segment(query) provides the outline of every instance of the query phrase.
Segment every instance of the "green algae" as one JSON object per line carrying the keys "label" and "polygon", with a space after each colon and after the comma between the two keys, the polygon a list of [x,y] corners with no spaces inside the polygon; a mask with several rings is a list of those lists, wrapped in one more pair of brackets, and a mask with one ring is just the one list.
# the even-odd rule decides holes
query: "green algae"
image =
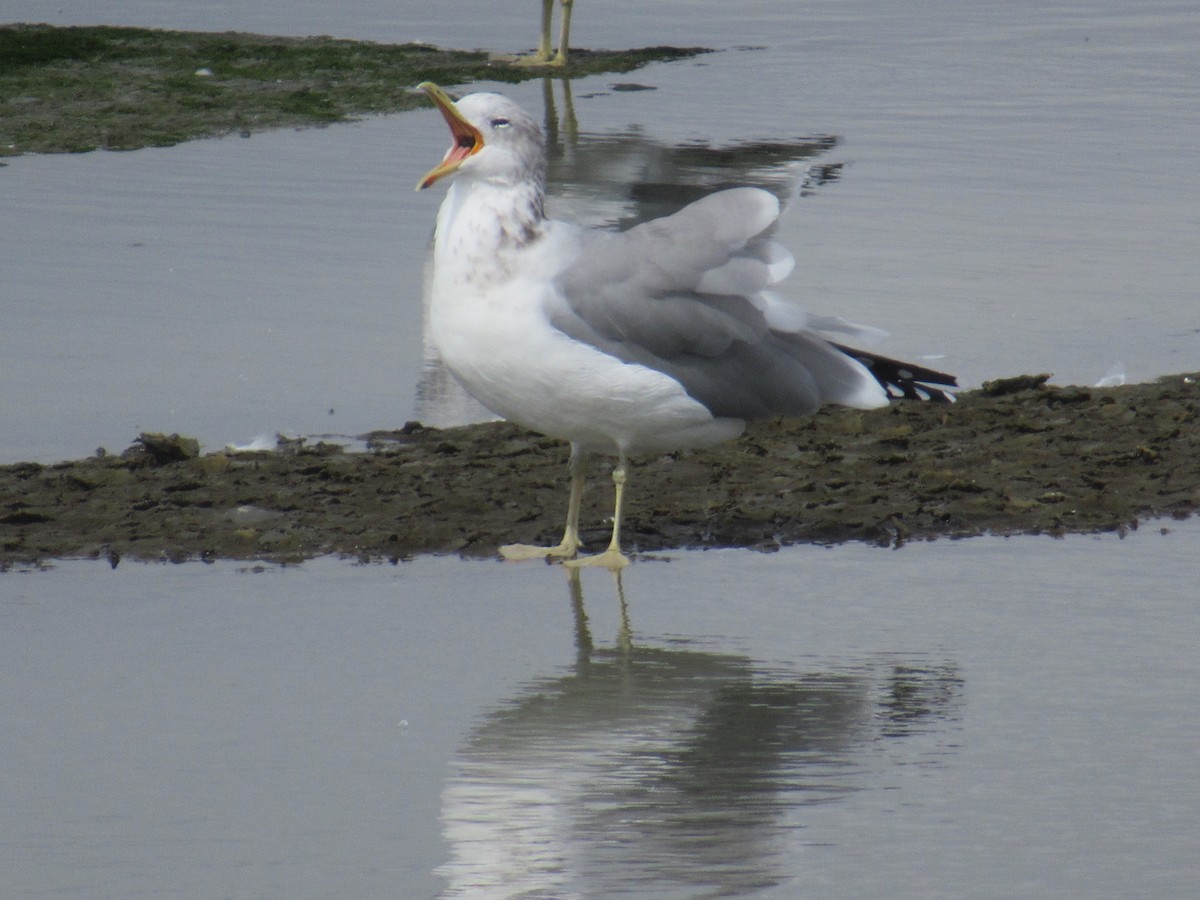
{"label": "green algae", "polygon": [[[121,150],[170,145],[202,137],[341,122],[365,115],[401,111],[427,104],[427,98],[412,89],[423,80],[457,86],[479,80],[517,82],[546,76],[546,70],[517,66],[479,51],[448,50],[417,43],[394,45],[320,37],[293,38],[236,33],[181,32],[118,27],[59,27],[17,24],[0,26],[0,157],[27,153],[82,152],[99,148]],[[553,72],[554,77],[571,78],[600,73],[624,73],[650,63],[691,57],[706,51],[700,48],[655,47],[624,51],[573,51],[570,66]]]}

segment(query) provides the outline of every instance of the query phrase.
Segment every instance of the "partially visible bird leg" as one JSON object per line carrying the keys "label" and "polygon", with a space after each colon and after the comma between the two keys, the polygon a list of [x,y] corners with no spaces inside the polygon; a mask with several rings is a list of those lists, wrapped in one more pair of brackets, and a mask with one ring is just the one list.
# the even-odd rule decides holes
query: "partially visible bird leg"
{"label": "partially visible bird leg", "polygon": [[512,64],[524,66],[551,66],[560,67],[567,65],[571,14],[574,0],[560,0],[562,12],[557,50],[552,53],[551,44],[552,13],[554,0],[542,0],[542,17],[541,34],[537,52],[529,56],[521,56],[511,60]]}
{"label": "partially visible bird leg", "polygon": [[624,493],[627,481],[627,459],[625,453],[621,452],[612,476],[615,488],[615,495],[612,536],[608,548],[601,554],[582,557],[566,561],[565,565],[572,567],[604,567],[614,570],[624,569],[631,562],[620,549],[620,537],[623,508]]}
{"label": "partially visible bird leg", "polygon": [[552,64],[562,66],[566,65],[568,61],[568,53],[570,29],[570,23],[574,0],[561,0],[562,11],[561,15],[559,45]]}
{"label": "partially visible bird leg", "polygon": [[571,477],[570,496],[566,524],[562,540],[558,545],[549,547],[521,544],[502,545],[499,552],[505,559],[516,560],[544,558],[554,558],[569,559],[575,556],[582,545],[579,536],[580,507],[587,474],[590,467],[591,454],[583,450],[573,443],[568,467]]}

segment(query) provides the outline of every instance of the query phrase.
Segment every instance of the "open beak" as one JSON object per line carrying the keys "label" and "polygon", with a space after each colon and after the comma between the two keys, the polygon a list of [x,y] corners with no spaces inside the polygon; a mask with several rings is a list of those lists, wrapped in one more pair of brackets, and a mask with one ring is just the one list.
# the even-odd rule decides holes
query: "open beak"
{"label": "open beak", "polygon": [[440,179],[455,172],[465,160],[483,148],[484,144],[481,132],[461,116],[450,96],[433,82],[423,82],[418,87],[426,92],[442,114],[452,133],[453,143],[439,164],[425,175],[416,186],[417,191],[428,187]]}

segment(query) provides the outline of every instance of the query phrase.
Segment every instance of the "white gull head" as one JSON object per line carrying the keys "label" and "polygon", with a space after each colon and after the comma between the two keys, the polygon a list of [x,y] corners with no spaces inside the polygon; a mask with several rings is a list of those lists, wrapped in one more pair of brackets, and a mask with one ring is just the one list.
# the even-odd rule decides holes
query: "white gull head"
{"label": "white gull head", "polygon": [[524,110],[508,98],[494,93],[470,94],[455,102],[437,86],[427,83],[421,86],[430,96],[450,127],[454,142],[439,165],[426,174],[418,184],[418,190],[428,187],[440,179],[453,175],[459,180],[471,180],[509,186],[534,184],[544,190],[546,160],[543,134],[540,125]]}

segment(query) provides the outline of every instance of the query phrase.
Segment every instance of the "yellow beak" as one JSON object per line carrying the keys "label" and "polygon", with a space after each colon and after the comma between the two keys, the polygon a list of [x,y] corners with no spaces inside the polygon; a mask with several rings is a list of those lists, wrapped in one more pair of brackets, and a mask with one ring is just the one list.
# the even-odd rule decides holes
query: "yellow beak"
{"label": "yellow beak", "polygon": [[441,88],[431,82],[425,82],[417,86],[428,94],[445,119],[452,133],[453,143],[439,164],[428,172],[417,184],[416,190],[421,190],[430,186],[440,179],[455,172],[465,160],[483,148],[484,144],[482,133],[459,113],[451,97]]}

